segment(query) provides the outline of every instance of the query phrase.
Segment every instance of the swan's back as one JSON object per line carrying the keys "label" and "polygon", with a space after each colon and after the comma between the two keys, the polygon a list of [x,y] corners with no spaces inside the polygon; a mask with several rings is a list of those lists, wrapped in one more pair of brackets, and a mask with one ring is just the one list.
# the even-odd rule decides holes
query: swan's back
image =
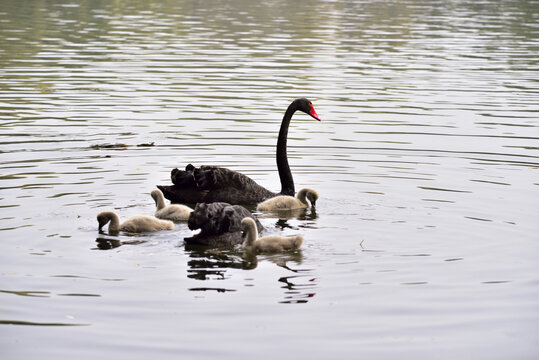
{"label": "swan's back", "polygon": [[259,252],[280,252],[294,250],[299,249],[303,243],[303,239],[302,235],[284,236],[273,235],[260,238],[254,242],[254,249]]}
{"label": "swan's back", "polygon": [[200,233],[192,237],[183,239],[188,243],[193,243],[216,246],[221,245],[234,245],[242,243],[241,229],[241,220],[246,217],[250,217],[254,219],[257,225],[258,229],[262,229],[260,222],[254,218],[248,210],[241,206],[220,202],[207,204],[203,203],[197,204],[194,210],[190,215],[188,221],[188,227],[192,230],[201,229]]}
{"label": "swan's back", "polygon": [[200,166],[198,169],[189,163],[184,170],[174,169],[171,172],[171,179],[174,185],[172,186],[156,186],[161,190],[165,197],[175,203],[202,203],[225,202],[229,204],[255,204],[276,195],[276,194],[266,189],[244,174],[226,168],[213,166]]}
{"label": "swan's back", "polygon": [[299,199],[291,196],[282,195],[278,196],[269,199],[257,205],[257,210],[262,211],[285,210],[291,210],[295,209],[306,208],[307,204],[302,203]]}
{"label": "swan's back", "polygon": [[171,221],[167,220],[161,220],[151,216],[145,215],[136,215],[123,222],[120,227],[120,230],[130,232],[150,232],[164,230],[174,230],[174,225]]}
{"label": "swan's back", "polygon": [[162,219],[166,219],[174,221],[186,221],[189,217],[190,213],[194,210],[184,205],[176,204],[171,204],[155,212],[155,217]]}
{"label": "swan's back", "polygon": [[[237,205],[232,205],[222,202],[215,202],[210,204],[202,203],[198,203],[193,211],[190,215],[188,221],[188,227],[192,230],[201,229],[202,232],[208,234],[220,234],[226,232],[241,231],[241,220],[246,217],[252,217],[252,214],[248,210],[241,206]],[[257,219],[257,226],[261,226]]]}
{"label": "swan's back", "polygon": [[184,238],[185,243],[191,245],[200,245],[216,247],[227,247],[237,245],[242,243],[243,239],[241,231],[236,231],[234,232],[229,232],[218,234],[201,234],[203,233],[196,234],[191,237]]}

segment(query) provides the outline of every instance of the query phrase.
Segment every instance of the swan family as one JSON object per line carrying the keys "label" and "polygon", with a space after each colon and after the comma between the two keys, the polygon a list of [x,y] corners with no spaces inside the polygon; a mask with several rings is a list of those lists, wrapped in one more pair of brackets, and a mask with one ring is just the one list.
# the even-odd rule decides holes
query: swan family
{"label": "swan family", "polygon": [[317,120],[321,121],[311,102],[304,97],[293,101],[288,107],[283,117],[279,132],[276,149],[276,160],[281,186],[281,191],[276,193],[266,189],[244,174],[225,168],[213,166],[201,166],[197,168],[191,164],[187,165],[183,171],[176,168],[171,171],[171,178],[173,185],[166,186],[162,185],[157,186],[172,203],[200,203],[225,202],[230,204],[245,205],[255,205],[267,199],[280,195],[294,196],[295,192],[294,182],[288,161],[287,152],[287,141],[289,125],[293,115],[298,110],[307,114]]}
{"label": "swan family", "polygon": [[[275,235],[258,238],[258,233],[263,230],[262,225],[251,212],[241,205],[257,205],[257,211],[292,210],[314,207],[319,196],[315,190],[308,188],[302,188],[295,198],[295,187],[287,156],[287,139],[289,125],[293,115],[298,110],[307,114],[317,120],[321,121],[311,102],[304,97],[293,101],[288,107],[282,119],[276,149],[276,160],[281,186],[280,193],[273,192],[263,187],[244,174],[222,167],[204,165],[197,168],[191,164],[186,165],[185,170],[173,169],[170,174],[173,185],[160,185],[150,193],[156,205],[154,216],[144,215],[136,215],[121,223],[117,214],[111,211],[102,211],[97,216],[100,231],[109,222],[108,231],[114,233],[121,231],[135,233],[174,230],[174,222],[187,221],[187,225],[190,230],[200,230],[194,236],[184,238],[186,244],[217,246],[232,246],[240,244],[245,251],[264,252],[279,252],[296,250],[300,248],[303,242],[303,236],[297,235],[284,237]],[[194,209],[183,204],[196,204]],[[173,204],[166,205],[165,198]]]}

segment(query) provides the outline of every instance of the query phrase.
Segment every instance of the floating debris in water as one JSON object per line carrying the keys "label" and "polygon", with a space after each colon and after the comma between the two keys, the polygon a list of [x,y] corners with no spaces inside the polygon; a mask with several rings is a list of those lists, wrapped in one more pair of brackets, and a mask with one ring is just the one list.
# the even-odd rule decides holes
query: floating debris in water
{"label": "floating debris in water", "polygon": [[[129,145],[121,143],[111,144],[106,143],[104,144],[95,144],[90,146],[90,148],[95,150],[106,149],[112,149],[123,150],[128,149]],[[150,147],[155,146],[154,142],[149,142],[151,143],[145,143],[137,144],[136,147]]]}
{"label": "floating debris in water", "polygon": [[103,149],[126,149],[128,146],[126,144],[122,144],[118,143],[120,144],[98,144],[92,145],[89,147],[96,150]]}

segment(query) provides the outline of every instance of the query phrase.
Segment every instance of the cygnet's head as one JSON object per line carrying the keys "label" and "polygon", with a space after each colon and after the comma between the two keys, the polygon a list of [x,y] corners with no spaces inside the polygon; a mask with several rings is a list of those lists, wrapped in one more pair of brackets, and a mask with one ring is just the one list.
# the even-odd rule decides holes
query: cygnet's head
{"label": "cygnet's head", "polygon": [[97,217],[99,228],[97,229],[101,230],[111,219],[110,214],[107,212],[102,212],[97,215]]}
{"label": "cygnet's head", "polygon": [[251,243],[256,240],[257,235],[257,228],[256,223],[253,218],[248,217],[244,217],[241,222],[242,230],[241,236],[242,234],[242,239],[248,243]]}
{"label": "cygnet's head", "polygon": [[242,229],[245,232],[250,229],[253,228],[256,232],[257,227],[256,226],[256,222],[250,217],[246,217],[241,220]]}
{"label": "cygnet's head", "polygon": [[156,202],[159,196],[160,190],[155,190],[151,191],[151,196]]}
{"label": "cygnet's head", "polygon": [[313,207],[316,205],[316,202],[319,197],[319,195],[316,190],[310,189],[307,192],[306,196],[309,201]]}

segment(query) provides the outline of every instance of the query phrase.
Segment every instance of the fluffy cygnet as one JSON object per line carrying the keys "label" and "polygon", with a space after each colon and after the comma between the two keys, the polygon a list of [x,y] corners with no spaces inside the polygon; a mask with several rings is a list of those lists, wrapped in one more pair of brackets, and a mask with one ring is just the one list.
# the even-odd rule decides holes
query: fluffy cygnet
{"label": "fluffy cygnet", "polygon": [[286,236],[287,237],[275,235],[258,238],[258,235],[255,221],[251,218],[244,218],[242,221],[242,226],[244,233],[245,239],[242,245],[243,249],[248,251],[265,252],[280,252],[298,249],[302,246],[303,239],[302,235]]}
{"label": "fluffy cygnet", "polygon": [[105,211],[98,214],[97,217],[100,231],[110,220],[110,224],[108,228],[109,232],[121,231],[132,232],[151,232],[163,230],[174,230],[174,222],[167,220],[161,220],[151,216],[145,215],[137,215],[130,218],[120,224],[119,216],[111,211]]}
{"label": "fluffy cygnet", "polygon": [[316,201],[319,197],[318,193],[314,190],[309,188],[303,188],[297,193],[297,197],[283,195],[271,198],[257,205],[257,210],[262,211],[285,210],[291,210],[296,209],[307,208],[308,206],[307,199],[314,208]]}
{"label": "fluffy cygnet", "polygon": [[161,191],[156,189],[151,192],[151,195],[155,202],[157,207],[155,214],[156,217],[162,219],[166,219],[174,221],[184,221],[188,220],[190,214],[193,210],[187,206],[179,204],[172,204],[167,206],[163,195]]}

